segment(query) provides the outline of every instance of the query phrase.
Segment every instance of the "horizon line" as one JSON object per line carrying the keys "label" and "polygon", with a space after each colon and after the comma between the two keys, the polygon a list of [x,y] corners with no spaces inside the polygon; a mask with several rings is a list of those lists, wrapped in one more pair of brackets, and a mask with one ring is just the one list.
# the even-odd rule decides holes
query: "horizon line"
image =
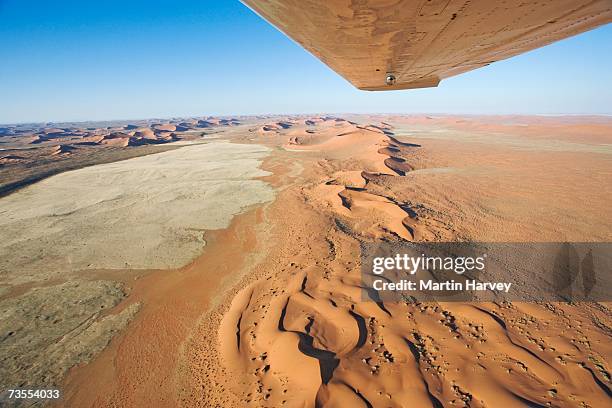
{"label": "horizon line", "polygon": [[469,116],[478,117],[511,116],[566,117],[612,117],[612,113],[459,113],[437,112],[415,112],[411,113],[401,112],[372,112],[368,113],[348,112],[323,112],[289,113],[253,113],[245,114],[241,113],[229,114],[210,114],[175,116],[156,116],[136,118],[92,119],[23,121],[13,122],[0,122],[0,126],[15,126],[30,125],[53,124],[64,124],[93,123],[98,122],[102,123],[140,121],[165,120],[175,120],[201,118],[253,117],[266,116],[272,117],[285,116],[304,116],[327,115],[333,116],[350,115],[375,115],[390,116],[394,115],[405,116],[435,115],[440,116]]}

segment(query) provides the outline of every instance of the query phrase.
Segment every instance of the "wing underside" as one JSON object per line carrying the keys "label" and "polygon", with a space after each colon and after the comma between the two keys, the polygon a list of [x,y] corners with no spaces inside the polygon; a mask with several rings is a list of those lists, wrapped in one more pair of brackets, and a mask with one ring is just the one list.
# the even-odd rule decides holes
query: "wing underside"
{"label": "wing underside", "polygon": [[[443,79],[484,66],[580,33],[612,21],[612,0],[360,0],[243,0],[243,2],[358,88],[365,90],[385,90],[435,87]],[[388,85],[386,79],[391,74],[396,79],[392,85]]]}

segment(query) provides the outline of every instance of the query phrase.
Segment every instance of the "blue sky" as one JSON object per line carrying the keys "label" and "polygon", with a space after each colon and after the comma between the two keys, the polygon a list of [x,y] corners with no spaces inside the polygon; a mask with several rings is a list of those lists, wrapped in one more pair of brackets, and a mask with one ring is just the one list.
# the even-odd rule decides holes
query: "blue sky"
{"label": "blue sky", "polygon": [[236,0],[204,1],[107,0],[103,1],[0,0],[0,123],[39,121],[126,119],[201,115],[257,114],[261,113],[366,112],[499,114],[510,113],[543,114],[612,114],[612,24],[540,49],[444,81],[435,89],[371,93],[357,90],[315,58],[257,16]]}

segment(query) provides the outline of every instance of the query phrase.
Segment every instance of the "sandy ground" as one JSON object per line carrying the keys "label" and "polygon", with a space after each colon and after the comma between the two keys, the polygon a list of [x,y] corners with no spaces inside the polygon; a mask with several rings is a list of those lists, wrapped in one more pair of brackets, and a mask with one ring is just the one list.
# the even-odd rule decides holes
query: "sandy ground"
{"label": "sandy ground", "polygon": [[204,231],[225,228],[235,214],[252,205],[272,200],[273,192],[264,182],[252,179],[268,174],[257,168],[268,149],[251,145],[212,142],[182,147],[172,151],[71,171],[49,178],[0,200],[2,239],[0,245],[0,273],[5,284],[16,284],[29,281],[38,275],[54,278],[54,274],[90,269],[164,269],[182,267],[199,255],[204,244]]}
{"label": "sandy ground", "polygon": [[242,144],[267,145],[270,151],[261,168],[270,173],[260,179],[276,189],[275,199],[234,217],[227,228],[208,233],[203,253],[188,265],[177,269],[148,271],[95,271],[95,279],[120,282],[121,290],[108,316],[139,308],[129,324],[90,363],[73,368],[61,386],[64,398],[57,406],[264,407],[601,407],[610,404],[611,315],[608,303],[378,303],[362,300],[359,253],[362,242],[393,241],[452,241],[456,240],[527,241],[589,240],[610,241],[612,234],[610,211],[612,170],[612,122],[609,118],[455,117],[359,117],[356,123],[331,117],[283,118],[249,129],[236,129],[223,136]]}
{"label": "sandy ground", "polygon": [[[582,137],[588,126],[557,144],[552,136],[543,144],[515,132],[521,143],[497,143],[495,136],[467,143],[455,129],[432,125],[430,137],[412,140],[409,134],[390,137],[375,129],[341,129],[333,138],[323,129],[314,143],[295,143],[294,135],[301,131],[299,125],[271,136],[276,143],[288,140],[287,151],[276,160],[299,160],[304,172],[283,190],[267,213],[275,227],[266,238],[278,243],[235,290],[236,295],[205,317],[186,349],[186,364],[190,369],[183,379],[189,392],[184,406],[198,406],[443,407],[606,406],[610,400],[610,305],[595,303],[575,305],[552,303],[473,304],[457,303],[365,303],[360,295],[359,242],[377,240],[496,240],[500,241],[611,240],[610,198],[612,126],[607,122],[608,139],[592,141]],[[534,125],[533,133],[547,135],[549,125]],[[568,147],[568,142],[585,147],[575,151]],[[210,333],[217,333],[216,344],[209,341]]]}
{"label": "sandy ground", "polygon": [[0,295],[0,381],[2,388],[32,386],[42,387],[55,385],[73,365],[89,361],[108,344],[113,335],[121,331],[140,309],[141,304],[131,292],[134,280],[154,270],[178,268],[191,264],[205,246],[206,232],[226,228],[234,216],[256,205],[274,199],[274,190],[259,178],[270,174],[258,168],[270,149],[260,146],[216,141],[182,146],[174,150],[118,162],[89,167],[56,175],[0,199],[0,274],[3,291]]}
{"label": "sandy ground", "polygon": [[[108,314],[104,313],[126,298],[121,284],[115,282],[95,280],[96,281],[73,281],[51,286],[34,288],[25,294],[0,302],[0,333],[2,333],[0,348],[0,357],[2,364],[0,371],[2,389],[26,387],[44,388],[53,386],[76,364],[89,361],[106,346],[114,335],[122,330],[138,311],[140,304],[135,302],[123,310]],[[0,403],[10,405],[3,394]]]}

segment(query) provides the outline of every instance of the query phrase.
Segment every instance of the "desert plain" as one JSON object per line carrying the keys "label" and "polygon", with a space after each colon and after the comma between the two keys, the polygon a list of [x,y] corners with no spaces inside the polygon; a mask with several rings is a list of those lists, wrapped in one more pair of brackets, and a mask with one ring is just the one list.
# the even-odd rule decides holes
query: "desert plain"
{"label": "desert plain", "polygon": [[223,118],[190,118],[119,123],[57,124],[3,126],[0,130],[0,380],[1,388],[59,388],[61,401],[35,401],[34,405],[89,407],[123,406],[146,407],[600,407],[609,406],[612,321],[609,302],[529,302],[377,302],[363,298],[359,256],[363,243],[405,241],[474,242],[610,242],[612,238],[612,118],[599,116],[302,115]]}

